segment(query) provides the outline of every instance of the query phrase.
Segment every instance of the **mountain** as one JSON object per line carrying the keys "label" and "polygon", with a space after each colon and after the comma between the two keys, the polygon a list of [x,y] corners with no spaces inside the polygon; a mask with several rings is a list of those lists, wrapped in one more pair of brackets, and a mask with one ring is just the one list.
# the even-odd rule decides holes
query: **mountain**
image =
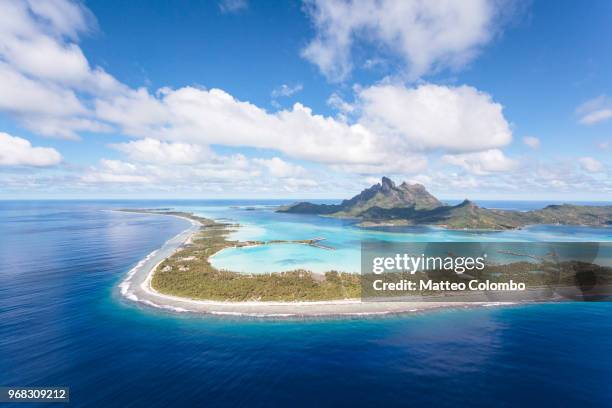
{"label": "mountain", "polygon": [[352,198],[333,205],[303,202],[279,208],[278,212],[301,214],[316,214],[341,218],[352,218],[360,221],[359,225],[364,227],[410,225],[436,225],[454,229],[512,229],[535,224],[553,224],[607,226],[612,225],[612,206],[550,205],[542,209],[523,212],[506,210],[498,210],[483,208],[468,200],[454,206],[444,204],[426,190],[423,185],[403,183],[397,186],[388,177],[383,177],[381,181]]}
{"label": "mountain", "polygon": [[358,216],[365,211],[371,208],[376,207],[386,209],[397,208],[412,207],[418,210],[423,209],[431,209],[443,205],[420,184],[408,184],[404,182],[400,186],[396,186],[394,182],[387,177],[383,177],[380,183],[376,184],[360,193],[349,200],[344,200],[340,205],[341,209],[338,215],[351,216]]}
{"label": "mountain", "polygon": [[363,213],[372,208],[391,209],[397,208],[432,209],[444,205],[427,191],[423,185],[403,183],[397,187],[392,180],[384,176],[380,183],[371,186],[352,198],[347,200],[343,200],[340,205],[315,204],[304,202],[297,203],[290,206],[282,207],[276,211],[281,212],[308,214],[332,215],[337,217],[356,218],[360,217]]}

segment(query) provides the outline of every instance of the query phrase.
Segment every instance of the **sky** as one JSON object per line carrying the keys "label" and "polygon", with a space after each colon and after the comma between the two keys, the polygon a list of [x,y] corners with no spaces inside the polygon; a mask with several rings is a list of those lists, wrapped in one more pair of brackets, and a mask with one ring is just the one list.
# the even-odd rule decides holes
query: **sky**
{"label": "sky", "polygon": [[351,196],[387,175],[397,182],[423,183],[436,196],[451,199],[612,200],[612,3],[604,0],[587,2],[504,0],[424,1],[416,0],[315,0],[276,2],[245,0],[198,1],[93,0],[81,2],[65,0],[0,0],[0,199],[60,198],[341,198]]}

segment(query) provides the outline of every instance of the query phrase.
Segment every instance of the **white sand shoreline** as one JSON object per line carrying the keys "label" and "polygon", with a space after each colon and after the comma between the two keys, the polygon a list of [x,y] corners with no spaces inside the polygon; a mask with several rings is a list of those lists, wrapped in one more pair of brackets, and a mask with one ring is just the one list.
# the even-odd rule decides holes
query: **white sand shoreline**
{"label": "white sand shoreline", "polygon": [[151,287],[151,280],[156,267],[165,259],[170,256],[183,245],[189,242],[200,229],[200,223],[188,218],[169,214],[157,214],[161,215],[169,215],[184,219],[191,223],[190,227],[165,242],[162,247],[150,253],[128,272],[125,278],[119,285],[121,295],[130,300],[150,306],[175,312],[223,316],[236,316],[266,318],[325,317],[360,317],[422,312],[427,310],[457,308],[467,308],[487,306],[508,305],[513,303],[489,302],[432,302],[428,301],[414,302],[391,301],[387,302],[364,302],[359,299],[299,302],[253,301],[236,302],[228,301],[198,300],[164,294],[160,293]]}

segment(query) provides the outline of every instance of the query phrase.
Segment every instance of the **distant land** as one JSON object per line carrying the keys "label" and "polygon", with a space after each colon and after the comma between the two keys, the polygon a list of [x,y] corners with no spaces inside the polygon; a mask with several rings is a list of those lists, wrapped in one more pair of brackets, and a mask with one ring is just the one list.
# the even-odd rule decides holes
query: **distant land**
{"label": "distant land", "polygon": [[[385,282],[414,282],[418,289],[391,289],[380,292],[374,286],[381,276],[364,269],[359,273],[330,270],[322,274],[303,269],[256,274],[217,269],[210,262],[211,257],[224,249],[287,244],[302,244],[328,250],[332,248],[320,245],[318,239],[259,241],[235,241],[228,238],[238,225],[211,220],[190,213],[168,210],[157,211],[153,209],[124,209],[120,211],[179,217],[189,220],[192,225],[145,258],[132,269],[120,285],[121,293],[129,299],[172,310],[222,314],[267,317],[350,315],[405,313],[443,307],[468,307],[472,301],[489,304],[492,298],[488,289],[477,290],[451,289],[450,284],[465,283],[466,278],[483,282],[498,283],[523,282],[528,291],[518,297],[512,296],[512,301],[533,299],[552,300],[562,296],[584,296],[584,289],[577,295],[577,279],[595,279],[597,291],[588,293],[595,300],[610,293],[612,272],[609,267],[573,260],[551,263],[550,255],[535,257],[518,253],[518,257],[529,257],[514,262],[498,264],[491,263],[481,270],[473,270],[465,276],[442,268],[412,272],[406,271],[387,273]],[[436,282],[441,286],[420,286],[423,281]],[[505,298],[494,295],[496,305]]]}
{"label": "distant land", "polygon": [[300,214],[316,214],[330,217],[355,219],[360,221],[358,225],[364,227],[422,225],[434,225],[454,229],[472,229],[501,230],[521,228],[528,225],[547,224],[599,226],[612,226],[612,205],[599,206],[587,205],[550,205],[541,209],[523,212],[519,211],[490,209],[481,207],[466,199],[462,203],[453,206],[443,203],[427,191],[423,185],[403,183],[398,186],[387,177],[383,177],[380,183],[371,186],[349,200],[344,200],[339,204],[317,204],[302,202],[278,208],[277,212]]}

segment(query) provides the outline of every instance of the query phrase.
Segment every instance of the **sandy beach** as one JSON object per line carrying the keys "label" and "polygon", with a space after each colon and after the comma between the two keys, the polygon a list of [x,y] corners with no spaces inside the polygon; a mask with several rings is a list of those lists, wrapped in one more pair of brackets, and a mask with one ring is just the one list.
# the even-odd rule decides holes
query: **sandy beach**
{"label": "sandy beach", "polygon": [[[414,313],[430,310],[445,308],[466,308],[499,305],[504,303],[480,302],[433,302],[429,301],[417,302],[394,301],[386,302],[365,302],[360,299],[353,299],[326,301],[296,302],[249,301],[242,302],[197,300],[169,295],[160,293],[151,287],[151,280],[157,266],[166,258],[170,256],[182,246],[190,241],[194,234],[199,231],[200,224],[194,220],[170,214],[188,221],[192,224],[186,229],[169,240],[160,248],[149,254],[130,270],[119,286],[121,295],[130,300],[154,307],[176,312],[184,312],[224,316],[238,316],[268,318],[367,316],[385,315],[405,313]],[[159,216],[168,216],[163,213]]]}

